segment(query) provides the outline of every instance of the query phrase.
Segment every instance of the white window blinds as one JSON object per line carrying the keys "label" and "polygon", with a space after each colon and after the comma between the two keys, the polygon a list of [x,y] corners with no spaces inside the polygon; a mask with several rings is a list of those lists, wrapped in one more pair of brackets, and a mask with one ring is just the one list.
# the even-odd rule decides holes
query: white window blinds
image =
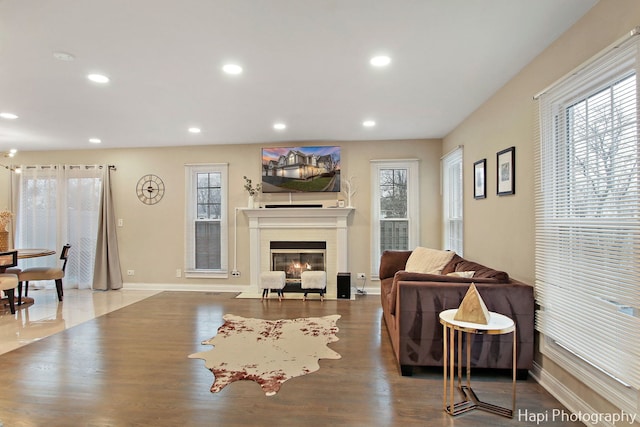
{"label": "white window blinds", "polygon": [[228,201],[228,164],[189,164],[185,166],[186,195],[185,248],[185,277],[194,278],[228,278]]}
{"label": "white window blinds", "polygon": [[443,220],[443,249],[454,251],[461,256],[463,256],[463,148],[460,146],[442,158],[442,176]]}
{"label": "white window blinds", "polygon": [[[543,333],[546,340],[596,370],[582,369],[580,364],[566,363],[549,346],[541,345],[541,351],[559,363],[583,381],[623,406],[624,390],[640,390],[640,214],[638,120],[638,89],[636,76],[638,64],[639,37],[635,36],[596,59],[540,95],[540,138],[536,162],[536,292],[540,307],[536,319],[536,328]],[[593,382],[593,372],[605,373],[610,383],[617,383],[622,393],[617,394],[614,387]],[[636,406],[632,392],[627,408]]]}

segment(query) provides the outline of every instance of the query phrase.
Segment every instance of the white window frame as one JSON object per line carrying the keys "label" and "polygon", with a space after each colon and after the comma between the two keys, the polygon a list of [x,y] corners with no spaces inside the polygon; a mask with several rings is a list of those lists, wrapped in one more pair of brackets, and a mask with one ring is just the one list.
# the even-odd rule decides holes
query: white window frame
{"label": "white window frame", "polygon": [[419,168],[419,159],[400,159],[398,160],[371,160],[370,167],[372,203],[371,208],[372,215],[371,228],[372,237],[371,264],[371,270],[370,275],[373,280],[379,280],[379,267],[381,254],[380,245],[380,224],[381,220],[380,209],[380,194],[379,179],[380,171],[386,169],[407,169],[407,209],[408,231],[408,246],[407,250],[411,250],[419,245],[420,237],[420,227]]}
{"label": "white window frame", "polygon": [[[189,164],[185,165],[185,184],[186,182],[185,201],[185,278],[220,278],[225,279],[229,277],[228,258],[228,163],[209,163],[207,164]],[[221,226],[220,238],[221,264],[220,269],[195,269],[195,233],[193,227],[197,218],[197,173],[221,173],[221,209],[220,228]]]}
{"label": "white window frame", "polygon": [[[441,172],[443,211],[443,224],[442,249],[453,251],[463,257],[464,237],[463,204],[464,186],[463,147],[458,147],[443,157],[441,161]],[[454,238],[454,235],[459,235],[459,238]]]}
{"label": "white window frame", "polygon": [[[554,226],[565,234],[564,230],[576,225],[574,221],[559,214],[563,211],[561,207],[569,197],[556,189],[558,180],[569,180],[564,166],[567,162],[566,133],[557,130],[566,123],[565,114],[567,107],[604,89],[631,72],[636,71],[636,99],[640,99],[638,92],[640,53],[640,41],[635,32],[632,38],[615,42],[611,47],[536,96],[540,103],[540,139],[536,154],[536,229],[536,281],[537,299],[541,306],[536,315],[536,329],[542,333],[540,352],[576,377],[595,392],[628,413],[636,413],[640,407],[640,390],[626,383],[630,378],[617,378],[590,363],[570,349],[572,336],[577,342],[593,342],[596,347],[600,341],[594,336],[602,333],[619,335],[628,342],[637,341],[638,307],[616,307],[616,303],[603,298],[602,284],[607,283],[606,287],[618,277],[628,284],[628,273],[637,276],[637,262],[625,269],[609,261],[610,269],[601,281],[595,274],[588,281],[576,274],[576,269],[568,267],[564,259],[557,256],[561,250],[562,239],[567,239],[565,235],[554,238]],[[581,321],[571,310],[587,313],[592,333],[578,334],[573,327],[570,334],[556,338],[552,336],[572,322]],[[567,298],[562,290],[567,285],[561,281],[564,276],[582,287],[572,294],[575,298]],[[571,263],[590,274],[596,268],[587,260],[572,256]],[[592,294],[602,298],[602,304],[593,303],[576,306],[583,297]],[[620,318],[629,308],[631,314],[617,327],[610,324],[607,320]],[[638,365],[637,359],[628,376],[635,375],[637,381]],[[614,357],[601,342],[599,349],[609,357]],[[616,359],[618,366],[628,366],[624,360]],[[587,226],[598,229],[597,220]],[[638,241],[636,234],[629,233],[629,238]],[[639,223],[637,215],[634,220],[636,230]],[[603,220],[603,229],[610,228]],[[630,282],[638,284],[640,280],[634,279]],[[636,119],[639,113],[636,100]],[[608,218],[609,223],[618,221]],[[597,253],[593,255],[600,260]]]}

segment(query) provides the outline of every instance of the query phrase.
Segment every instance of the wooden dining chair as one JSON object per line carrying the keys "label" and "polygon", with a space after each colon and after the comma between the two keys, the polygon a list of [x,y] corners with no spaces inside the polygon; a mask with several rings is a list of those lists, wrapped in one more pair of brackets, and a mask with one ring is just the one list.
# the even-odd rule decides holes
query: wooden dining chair
{"label": "wooden dining chair", "polygon": [[24,287],[26,298],[28,295],[28,286],[30,281],[49,280],[54,280],[55,282],[59,302],[63,300],[63,284],[62,280],[65,275],[65,270],[71,245],[65,244],[62,249],[60,258],[63,262],[61,267],[32,267],[23,269],[18,275],[18,280]]}
{"label": "wooden dining chair", "polygon": [[14,251],[0,252],[0,290],[4,292],[8,300],[11,314],[15,314],[15,290],[18,286],[19,282],[18,275],[4,272],[9,268],[17,266],[17,252],[15,249]]}

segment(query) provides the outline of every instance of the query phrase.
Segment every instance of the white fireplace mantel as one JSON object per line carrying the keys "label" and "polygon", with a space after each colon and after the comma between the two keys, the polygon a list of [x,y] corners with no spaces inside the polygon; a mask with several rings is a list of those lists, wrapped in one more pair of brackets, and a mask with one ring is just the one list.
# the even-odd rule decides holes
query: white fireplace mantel
{"label": "white fireplace mantel", "polygon": [[[251,291],[259,292],[259,276],[265,260],[269,255],[265,253],[265,234],[276,230],[279,240],[317,240],[317,238],[305,238],[305,229],[308,233],[321,232],[336,244],[334,254],[327,253],[327,262],[333,264],[331,268],[326,269],[331,273],[348,271],[348,218],[355,208],[293,208],[284,207],[280,208],[245,208],[241,209],[249,221],[250,247],[250,269]],[[337,293],[335,274],[328,276],[327,297],[335,297]]]}
{"label": "white fireplace mantel", "polygon": [[317,207],[303,208],[297,207],[293,208],[284,207],[280,208],[241,208],[248,217],[299,217],[303,216],[316,217],[348,217],[355,208],[351,207],[347,207],[341,208],[337,207],[333,208],[323,208]]}

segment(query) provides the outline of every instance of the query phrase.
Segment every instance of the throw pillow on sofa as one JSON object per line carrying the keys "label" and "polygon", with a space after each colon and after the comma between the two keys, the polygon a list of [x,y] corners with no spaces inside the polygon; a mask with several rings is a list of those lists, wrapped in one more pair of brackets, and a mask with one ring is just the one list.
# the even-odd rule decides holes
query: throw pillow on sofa
{"label": "throw pillow on sofa", "polygon": [[446,251],[420,247],[416,247],[412,252],[406,263],[405,271],[417,273],[436,274],[441,274],[443,269],[451,260],[456,253],[452,251]]}

